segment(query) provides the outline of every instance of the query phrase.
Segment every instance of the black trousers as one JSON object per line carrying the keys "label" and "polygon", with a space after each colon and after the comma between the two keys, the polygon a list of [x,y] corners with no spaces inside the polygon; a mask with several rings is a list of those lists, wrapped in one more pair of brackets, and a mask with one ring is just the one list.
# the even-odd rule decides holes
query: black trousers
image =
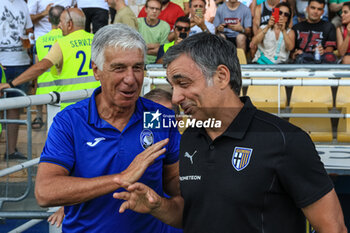
{"label": "black trousers", "polygon": [[107,10],[100,8],[82,8],[83,11],[86,17],[85,30],[85,31],[90,32],[91,32],[91,24],[92,22],[92,26],[93,34],[94,34],[102,27],[108,24],[109,13],[108,10]]}

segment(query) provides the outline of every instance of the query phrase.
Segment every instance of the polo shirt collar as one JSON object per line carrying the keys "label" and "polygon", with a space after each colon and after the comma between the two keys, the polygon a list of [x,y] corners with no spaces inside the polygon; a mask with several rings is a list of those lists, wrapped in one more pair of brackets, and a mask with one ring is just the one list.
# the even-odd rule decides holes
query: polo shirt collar
{"label": "polo shirt collar", "polygon": [[257,110],[255,106],[252,103],[249,97],[247,96],[243,96],[245,97],[240,97],[240,99],[244,104],[243,108],[241,110],[224,133],[223,132],[223,136],[227,136],[230,137],[237,139],[242,139],[246,133],[255,114]]}
{"label": "polo shirt collar", "polygon": [[[101,118],[100,117],[98,113],[96,102],[96,96],[101,93],[101,87],[97,87],[90,98],[89,102],[88,121],[89,124],[94,125],[99,128],[111,128],[116,129],[106,121]],[[136,102],[136,105],[135,110],[128,123],[124,130],[128,128],[131,125],[143,119],[143,111],[146,110],[142,102],[142,98],[140,96]]]}
{"label": "polo shirt collar", "polygon": [[[230,137],[236,139],[242,139],[245,135],[252,120],[255,114],[257,109],[256,108],[252,103],[249,97],[247,96],[243,96],[245,97],[240,97],[240,99],[244,104],[244,105],[236,117],[231,123],[224,133],[217,138],[219,138],[225,136]],[[197,131],[201,134],[205,135],[208,139],[210,141],[211,141],[209,136],[208,136],[206,131],[203,127]]]}

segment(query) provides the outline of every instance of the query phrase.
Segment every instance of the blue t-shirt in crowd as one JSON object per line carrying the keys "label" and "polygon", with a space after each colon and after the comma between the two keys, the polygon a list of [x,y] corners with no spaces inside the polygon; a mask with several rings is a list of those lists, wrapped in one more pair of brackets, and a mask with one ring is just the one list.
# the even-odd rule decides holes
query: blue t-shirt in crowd
{"label": "blue t-shirt in crowd", "polygon": [[[137,100],[135,111],[122,132],[115,128],[99,116],[94,98],[101,92],[101,88],[97,88],[91,97],[68,107],[57,114],[50,129],[46,143],[42,153],[40,162],[46,162],[56,164],[67,169],[71,176],[89,178],[119,173],[126,169],[136,156],[150,145],[166,138],[171,139],[166,146],[166,153],[158,157],[149,167],[139,181],[149,186],[160,195],[164,196],[162,178],[163,166],[177,162],[178,158],[180,135],[176,127],[161,127],[157,129],[144,128],[144,115],[158,111],[168,116],[174,114],[174,112],[160,105],[141,97]],[[65,218],[63,224],[63,232],[120,232],[124,233],[155,232],[160,233],[169,231],[169,227],[149,214],[141,214],[128,210],[121,215],[118,211],[122,201],[113,199],[113,192],[83,203],[65,207]]]}
{"label": "blue t-shirt in crowd", "polygon": [[[250,8],[249,8],[243,4],[240,4],[237,9],[233,10],[229,9],[226,3],[222,3],[217,9],[213,24],[217,27],[221,24],[238,24],[238,21],[243,27],[244,28],[248,28],[252,27],[252,18]],[[224,34],[229,38],[234,38],[238,36],[239,32],[235,31],[232,30],[228,28],[224,28]]]}

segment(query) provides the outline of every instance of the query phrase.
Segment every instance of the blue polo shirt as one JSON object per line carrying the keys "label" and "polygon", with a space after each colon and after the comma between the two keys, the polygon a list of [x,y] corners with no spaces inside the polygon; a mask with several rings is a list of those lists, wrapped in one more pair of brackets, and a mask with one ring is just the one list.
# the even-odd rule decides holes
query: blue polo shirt
{"label": "blue polo shirt", "polygon": [[[95,96],[102,92],[99,86],[91,97],[68,107],[57,114],[51,127],[42,153],[40,162],[46,162],[56,164],[67,169],[71,176],[89,178],[119,173],[126,169],[136,156],[151,142],[155,143],[166,138],[171,139],[166,146],[166,153],[157,158],[153,164],[147,169],[139,181],[154,189],[158,194],[164,196],[162,181],[163,166],[177,162],[178,158],[180,135],[176,127],[168,127],[157,129],[145,129],[143,119],[145,113],[158,111],[166,115],[175,114],[163,106],[141,97],[137,100],[135,111],[122,133],[104,120],[100,118],[96,107]],[[168,232],[168,226],[148,214],[141,214],[128,210],[121,215],[118,211],[122,201],[112,198],[113,192],[83,203],[65,207],[65,218],[63,224],[63,232],[119,232],[123,233],[158,232]]]}

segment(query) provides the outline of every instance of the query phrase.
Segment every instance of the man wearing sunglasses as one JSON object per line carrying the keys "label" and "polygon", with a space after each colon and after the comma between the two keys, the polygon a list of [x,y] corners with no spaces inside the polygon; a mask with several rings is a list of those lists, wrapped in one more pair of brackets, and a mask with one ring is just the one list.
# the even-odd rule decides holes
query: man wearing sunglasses
{"label": "man wearing sunglasses", "polygon": [[[56,92],[62,92],[94,88],[98,87],[100,84],[94,78],[91,65],[91,46],[93,35],[84,31],[85,25],[85,15],[79,8],[66,8],[62,13],[60,17],[59,27],[62,31],[64,37],[59,39],[51,48],[49,53],[39,62],[32,66],[11,82],[4,84],[0,84],[0,90],[6,88],[14,87],[34,79],[41,75],[53,66],[56,68],[50,71],[54,72],[57,78],[54,82],[56,87]],[[61,103],[61,108],[65,107],[73,103]],[[52,83],[45,83],[48,85],[52,85]],[[44,81],[41,85],[45,85]]]}
{"label": "man wearing sunglasses", "polygon": [[161,45],[158,51],[156,62],[156,63],[161,64],[162,64],[162,58],[163,56],[169,48],[176,44],[180,43],[182,40],[189,36],[190,30],[190,20],[189,18],[185,16],[182,16],[178,18],[175,23],[174,32],[173,32],[175,37],[173,41],[165,44]]}

